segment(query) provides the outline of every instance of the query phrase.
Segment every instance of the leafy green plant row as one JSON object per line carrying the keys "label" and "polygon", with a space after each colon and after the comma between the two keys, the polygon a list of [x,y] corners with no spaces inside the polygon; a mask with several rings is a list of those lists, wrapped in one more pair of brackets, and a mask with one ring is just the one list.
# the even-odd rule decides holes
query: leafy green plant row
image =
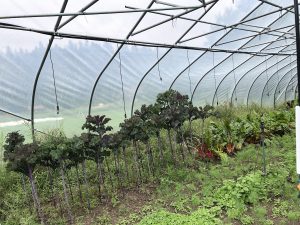
{"label": "leafy green plant row", "polygon": [[[67,138],[62,132],[53,132],[42,138],[37,138],[33,143],[25,144],[23,136],[17,132],[13,132],[7,135],[4,147],[4,158],[7,170],[21,173],[24,193],[26,196],[26,188],[25,177],[29,178],[31,190],[32,201],[40,222],[44,225],[48,223],[47,214],[42,210],[42,206],[46,204],[45,200],[41,201],[38,192],[36,177],[37,171],[48,172],[50,199],[55,207],[63,197],[62,216],[66,215],[67,223],[71,224],[75,223],[72,203],[74,198],[72,188],[76,187],[81,204],[86,205],[89,211],[92,207],[94,200],[93,196],[97,196],[100,204],[108,193],[124,189],[126,183],[133,182],[138,186],[160,175],[161,169],[166,167],[169,163],[178,167],[182,165],[189,167],[188,163],[198,158],[207,160],[216,159],[222,156],[223,151],[231,155],[234,151],[247,142],[256,143],[260,134],[260,122],[262,116],[254,112],[246,116],[246,120],[233,115],[230,108],[221,108],[215,111],[212,106],[198,107],[193,106],[188,97],[173,90],[157,95],[156,103],[148,106],[144,105],[130,118],[120,124],[120,131],[111,134],[112,127],[108,125],[110,119],[104,115],[88,116],[85,123],[82,127],[85,131],[78,137]],[[272,111],[263,117],[266,125],[266,136],[282,135],[292,129],[290,123],[294,120],[291,111],[281,111]],[[61,183],[62,196],[57,199],[55,185],[60,178]],[[200,121],[200,132],[194,132],[193,127],[193,121]],[[76,181],[71,185],[68,173],[75,172]],[[213,117],[208,124],[206,122],[209,117]],[[97,188],[97,194],[92,186]],[[166,145],[170,147],[166,152]]]}

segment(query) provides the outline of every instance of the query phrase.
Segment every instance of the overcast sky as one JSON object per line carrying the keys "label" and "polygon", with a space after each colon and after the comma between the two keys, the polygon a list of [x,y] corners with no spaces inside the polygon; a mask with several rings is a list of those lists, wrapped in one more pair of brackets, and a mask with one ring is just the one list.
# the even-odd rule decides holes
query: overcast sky
{"label": "overcast sky", "polygon": [[[142,13],[130,13],[128,14],[116,14],[96,16],[80,16],[64,27],[59,31],[64,32],[99,36],[103,37],[124,38]],[[33,14],[58,13],[64,0],[0,0],[0,16]],[[29,32],[23,32],[11,30],[0,29],[1,34],[0,51],[4,51],[8,47],[13,50],[17,50],[21,49],[30,51],[40,44],[46,45],[50,37]],[[180,36],[193,22],[178,19],[174,21],[166,23],[158,27],[132,37],[131,40],[140,40],[173,44]],[[239,19],[243,13],[240,9],[242,2],[249,2],[249,0],[233,0],[220,0],[216,5],[204,18],[206,21],[215,22],[234,22]],[[150,1],[148,0],[100,0],[87,11],[97,11],[126,10],[125,6],[132,6],[138,8],[146,8]],[[30,18],[1,20],[1,22],[7,22],[33,28],[52,31],[57,17],[50,18]],[[169,17],[156,15],[148,13],[140,24],[136,29],[136,31],[149,26],[165,19]],[[76,12],[89,3],[92,0],[69,0],[67,5],[66,12]],[[204,33],[218,28],[217,27],[203,24],[198,24],[186,37]],[[197,0],[167,0],[170,2],[183,6],[199,5],[201,3]],[[188,44],[190,45],[205,46],[210,45],[209,38],[204,37]],[[186,15],[187,17],[197,19],[203,11],[202,9]],[[183,12],[183,10],[165,12],[174,15]],[[163,5],[154,4],[153,7],[167,7]],[[258,3],[254,0],[255,4],[251,5],[253,7]],[[233,18],[228,16],[229,15],[235,15]],[[59,40],[54,42],[59,45]],[[69,43],[64,40],[64,44]],[[68,18],[66,16],[63,21]]]}

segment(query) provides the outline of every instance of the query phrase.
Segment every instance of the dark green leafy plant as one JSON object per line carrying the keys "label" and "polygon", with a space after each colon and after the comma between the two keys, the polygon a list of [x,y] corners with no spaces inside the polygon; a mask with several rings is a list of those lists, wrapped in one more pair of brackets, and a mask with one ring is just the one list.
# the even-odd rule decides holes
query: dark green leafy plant
{"label": "dark green leafy plant", "polygon": [[[58,170],[60,174],[63,188],[64,196],[66,207],[68,218],[68,223],[74,224],[74,217],[71,208],[69,194],[67,190],[68,184],[66,178],[66,172],[67,168],[72,166],[73,163],[71,157],[71,151],[73,150],[70,146],[70,141],[65,137],[63,133],[59,132],[48,136],[46,140],[44,140],[41,146],[41,150],[39,154],[38,159],[41,165],[50,167],[53,171]],[[70,190],[71,196],[73,191]]]}
{"label": "dark green leafy plant", "polygon": [[104,144],[103,138],[105,134],[113,129],[112,127],[107,125],[107,124],[111,119],[106,117],[105,115],[100,116],[98,115],[94,116],[88,115],[90,116],[87,116],[85,124],[83,124],[82,129],[87,129],[89,132],[85,135],[81,136],[86,139],[84,140],[86,149],[86,157],[95,161],[97,166],[98,180],[99,184],[98,188],[99,192],[99,198],[101,202],[101,186],[104,185],[104,178],[102,164],[106,157],[110,155],[110,151],[109,151],[104,148],[105,142]]}
{"label": "dark green leafy plant", "polygon": [[17,132],[13,132],[8,134],[5,141],[4,150],[4,159],[7,163],[6,166],[7,170],[17,172],[23,174],[28,177],[31,185],[32,197],[33,201],[39,217],[41,223],[46,225],[46,220],[42,211],[41,205],[36,186],[35,178],[33,173],[38,161],[36,157],[36,153],[39,147],[37,143],[24,144],[25,139],[23,135],[22,135]]}
{"label": "dark green leafy plant", "polygon": [[137,173],[137,183],[140,184],[142,178],[142,174],[141,167],[142,164],[141,159],[142,161],[140,150],[137,143],[139,141],[143,141],[141,142],[147,141],[150,137],[147,133],[147,131],[143,121],[139,116],[133,115],[131,118],[127,119],[122,123],[120,125],[120,133],[124,139],[126,139],[132,141],[134,149],[135,149],[135,162]]}
{"label": "dark green leafy plant", "polygon": [[[177,91],[171,89],[165,92],[157,95],[156,103],[160,109],[159,115],[163,122],[162,127],[167,130],[171,153],[174,161],[176,164],[176,159],[175,154],[176,146],[178,131],[181,130],[183,124],[189,117],[189,103],[187,95],[182,95]],[[171,129],[174,129],[176,133],[174,137],[175,141],[174,142],[175,147],[173,147],[171,136]]]}
{"label": "dark green leafy plant", "polygon": [[[160,134],[159,136],[160,128],[155,126],[160,124],[159,123],[158,121],[152,121],[152,117],[153,119],[157,118],[153,115],[157,112],[157,107],[156,107],[152,105],[147,106],[143,104],[140,110],[136,110],[134,114],[140,118],[142,120],[144,129],[142,130],[146,133],[143,139],[139,139],[146,145],[148,160],[148,169],[150,174],[151,172],[154,176],[154,162],[152,150],[149,140],[151,136],[156,134],[156,135],[160,141]],[[160,149],[160,154],[162,160],[163,155],[162,153],[162,149]]]}

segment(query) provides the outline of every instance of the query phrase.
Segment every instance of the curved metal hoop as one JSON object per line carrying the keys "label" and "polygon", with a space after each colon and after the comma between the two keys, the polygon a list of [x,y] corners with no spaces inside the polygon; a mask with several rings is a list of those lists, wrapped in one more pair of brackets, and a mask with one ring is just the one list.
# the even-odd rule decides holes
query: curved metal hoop
{"label": "curved metal hoop", "polygon": [[[255,83],[259,77],[260,77],[265,73],[271,68],[272,68],[277,65],[277,62],[276,63],[271,66],[270,66],[267,68],[255,78],[251,84],[247,94],[247,100],[246,104],[248,107],[249,103],[249,99],[250,93]],[[279,61],[278,62],[279,63],[283,61],[287,58],[289,57],[285,57],[285,58]],[[285,64],[283,67],[286,66]],[[281,66],[280,70],[282,68]]]}
{"label": "curved metal hoop", "polygon": [[[261,97],[261,108],[263,105],[263,98],[265,90],[268,84],[275,75],[279,73],[278,72],[286,68],[287,67],[291,66],[291,64],[292,64],[297,61],[295,60],[291,62],[288,62],[290,63],[284,66],[280,69],[272,74],[269,78],[264,86]],[[288,72],[284,74],[286,74],[290,72],[291,70],[291,69],[287,71]],[[275,98],[275,91],[274,93],[274,100]],[[278,82],[279,84],[279,81]]]}

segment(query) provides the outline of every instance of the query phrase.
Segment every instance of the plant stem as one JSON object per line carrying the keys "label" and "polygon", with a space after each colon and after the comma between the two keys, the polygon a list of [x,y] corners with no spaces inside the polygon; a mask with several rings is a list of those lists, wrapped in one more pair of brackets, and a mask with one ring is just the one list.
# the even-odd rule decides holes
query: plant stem
{"label": "plant stem", "polygon": [[138,153],[138,149],[136,141],[133,141],[133,143],[135,151],[135,161],[137,173],[137,184],[139,185],[141,182],[141,170],[139,165],[139,161],[138,156],[139,158]]}
{"label": "plant stem", "polygon": [[66,206],[67,206],[68,222],[69,224],[73,224],[73,217],[69,201],[69,198],[67,190],[67,186],[65,178],[65,172],[64,174],[65,169],[64,166],[64,162],[65,161],[61,160],[60,172],[61,174],[63,189],[65,200]]}
{"label": "plant stem", "polygon": [[168,129],[167,131],[169,143],[172,157],[175,164],[176,164],[176,160],[175,159],[173,147],[172,143],[171,134],[170,130]]}
{"label": "plant stem", "polygon": [[[96,162],[96,166],[98,181],[98,185],[99,199],[101,203],[102,200],[102,193],[101,188],[103,180],[102,175],[102,171],[99,157],[97,155]],[[103,184],[104,186],[104,183]]]}
{"label": "plant stem", "polygon": [[74,202],[74,197],[72,188],[69,174],[65,167],[64,167],[67,180],[66,184],[69,190],[71,197],[71,201]]}
{"label": "plant stem", "polygon": [[37,191],[35,183],[35,181],[34,177],[32,173],[32,169],[31,166],[28,165],[28,173],[31,186],[32,195],[34,203],[38,213],[38,216],[42,225],[47,224],[42,211],[40,202]]}
{"label": "plant stem", "polygon": [[114,189],[113,180],[112,181],[111,171],[106,157],[104,160],[107,168],[110,181],[111,185],[111,188]]}
{"label": "plant stem", "polygon": [[83,203],[83,199],[81,185],[80,179],[79,176],[78,166],[77,162],[75,166],[76,170],[76,175],[78,187],[79,198],[82,205]]}
{"label": "plant stem", "polygon": [[113,153],[115,168],[117,176],[118,184],[118,188],[122,187],[121,186],[120,177],[120,173],[119,160],[117,160],[118,156],[117,158],[118,153],[118,149],[114,149],[116,150],[113,150]]}
{"label": "plant stem", "polygon": [[178,136],[181,136],[182,141],[180,143],[180,150],[183,162],[185,165],[185,156],[183,146],[184,139],[183,134],[181,127],[176,131],[178,132],[176,132]]}
{"label": "plant stem", "polygon": [[128,166],[125,150],[126,148],[124,144],[122,147],[123,156],[125,167],[127,181],[129,181],[129,175]]}
{"label": "plant stem", "polygon": [[[193,143],[193,139],[192,128],[192,121],[193,120],[189,119],[189,127],[190,141],[190,145]],[[192,155],[191,148],[191,146],[187,145],[189,144],[186,144],[189,154]],[[182,133],[182,137],[183,139],[183,135]]]}
{"label": "plant stem", "polygon": [[161,164],[164,164],[162,163],[164,158],[163,154],[162,143],[161,137],[159,132],[156,133],[157,139],[157,143],[159,151]]}
{"label": "plant stem", "polygon": [[148,168],[150,176],[152,174],[154,177],[154,170],[153,159],[151,147],[149,141],[149,140],[146,141],[146,145],[148,160]]}
{"label": "plant stem", "polygon": [[88,187],[89,187],[86,173],[86,169],[85,160],[83,160],[82,165],[82,171],[84,179],[85,187],[86,196],[87,198],[88,208],[90,211],[91,207],[89,194],[89,190]]}
{"label": "plant stem", "polygon": [[201,130],[201,144],[204,144],[204,119],[202,119]]}
{"label": "plant stem", "polygon": [[25,197],[26,201],[28,201],[28,204],[30,212],[32,213],[31,203],[30,198],[28,195],[26,188],[25,175],[23,174],[21,174],[22,187]]}
{"label": "plant stem", "polygon": [[51,190],[51,197],[53,204],[54,207],[56,207],[56,200],[54,196],[54,190],[53,181],[53,177],[51,171],[52,170],[48,167],[49,182]]}

